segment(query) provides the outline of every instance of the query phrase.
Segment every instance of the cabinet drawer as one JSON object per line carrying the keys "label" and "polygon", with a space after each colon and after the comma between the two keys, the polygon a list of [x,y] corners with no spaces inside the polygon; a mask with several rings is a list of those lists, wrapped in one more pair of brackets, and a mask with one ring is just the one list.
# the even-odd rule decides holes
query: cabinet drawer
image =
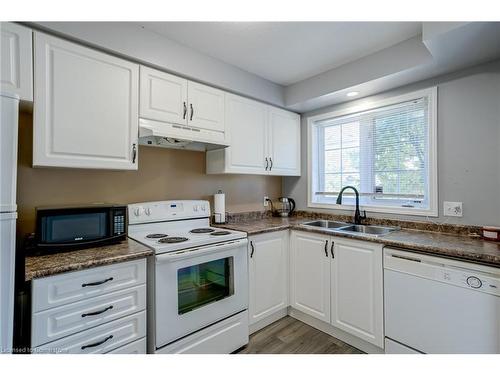
{"label": "cabinet drawer", "polygon": [[46,278],[34,279],[32,286],[32,312],[34,313],[62,305],[105,294],[110,292],[146,283],[146,259],[141,259],[133,261],[115,264],[107,266],[93,268],[81,271],[71,272]]}
{"label": "cabinet drawer", "polygon": [[146,309],[146,284],[114,292],[105,295],[96,297],[32,314],[32,346],[38,346],[43,344],[96,326]]}
{"label": "cabinet drawer", "polygon": [[229,354],[249,343],[248,318],[248,314],[246,310],[233,316],[194,333],[163,347],[155,352],[155,354]]}
{"label": "cabinet drawer", "polygon": [[125,345],[117,349],[111,351],[106,354],[146,354],[146,337],[141,339]]}
{"label": "cabinet drawer", "polygon": [[39,353],[88,354],[93,354],[106,353],[146,336],[146,312],[143,311],[96,327],[35,348],[34,352]]}

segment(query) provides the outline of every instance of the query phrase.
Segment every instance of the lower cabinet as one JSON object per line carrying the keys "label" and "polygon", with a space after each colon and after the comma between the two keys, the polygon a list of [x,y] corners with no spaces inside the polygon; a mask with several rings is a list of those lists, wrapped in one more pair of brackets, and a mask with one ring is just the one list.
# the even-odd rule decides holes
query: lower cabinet
{"label": "lower cabinet", "polygon": [[384,333],[383,324],[383,282],[382,251],[383,245],[369,242],[305,232],[293,231],[291,235],[291,264],[290,268],[291,288],[291,306],[296,309],[316,318],[374,345],[383,348]]}
{"label": "lower cabinet", "polygon": [[349,239],[332,237],[334,253],[331,263],[331,324],[336,327],[375,345],[379,347],[384,347],[383,310],[383,282],[382,245],[364,241],[358,241]]}
{"label": "lower cabinet", "polygon": [[114,352],[120,353],[145,352],[146,322],[146,259],[140,259],[131,261],[87,269],[33,280],[32,285],[31,345],[34,353],[53,353],[92,354]]}
{"label": "lower cabinet", "polygon": [[305,232],[291,232],[291,260],[290,264],[291,292],[291,306],[296,309],[323,321],[330,322],[330,261],[328,245],[330,240],[330,236]]}
{"label": "lower cabinet", "polygon": [[288,268],[289,258],[288,256],[289,230],[256,235],[249,237],[248,247],[249,281],[250,289],[249,294],[250,298],[249,303],[249,324],[252,325],[288,307]]}

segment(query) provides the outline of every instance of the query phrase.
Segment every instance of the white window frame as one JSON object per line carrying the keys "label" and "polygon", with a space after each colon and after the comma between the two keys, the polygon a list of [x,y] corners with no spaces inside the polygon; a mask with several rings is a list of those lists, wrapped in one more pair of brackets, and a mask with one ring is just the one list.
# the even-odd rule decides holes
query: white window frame
{"label": "white window frame", "polygon": [[313,130],[315,122],[335,117],[343,116],[374,109],[420,98],[427,97],[429,108],[428,114],[429,118],[428,130],[429,134],[428,162],[429,208],[412,208],[393,206],[376,206],[364,205],[359,207],[369,212],[438,217],[438,183],[437,144],[437,87],[432,87],[389,98],[372,101],[367,100],[360,104],[343,109],[309,117],[307,119],[307,198],[307,203],[309,208],[323,208],[335,210],[353,210],[355,205],[347,204],[340,205],[327,203],[319,203],[313,202],[313,198],[314,190],[312,185],[314,181],[312,177],[313,173],[312,169],[313,165],[314,154],[318,151],[313,149]]}

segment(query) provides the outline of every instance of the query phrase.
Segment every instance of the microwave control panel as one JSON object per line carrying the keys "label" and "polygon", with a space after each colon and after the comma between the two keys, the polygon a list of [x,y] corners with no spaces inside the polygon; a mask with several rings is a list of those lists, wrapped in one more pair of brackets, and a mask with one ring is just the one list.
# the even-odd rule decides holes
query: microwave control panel
{"label": "microwave control panel", "polygon": [[125,213],[125,209],[118,209],[120,210],[115,210],[113,213],[113,235],[120,235],[124,233],[125,233],[126,219]]}

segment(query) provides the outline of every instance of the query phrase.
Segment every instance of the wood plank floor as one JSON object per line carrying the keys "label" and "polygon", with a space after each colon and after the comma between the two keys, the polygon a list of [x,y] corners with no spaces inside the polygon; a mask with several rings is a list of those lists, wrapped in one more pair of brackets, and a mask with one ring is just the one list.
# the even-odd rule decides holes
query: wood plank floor
{"label": "wood plank floor", "polygon": [[331,336],[289,316],[287,316],[266,327],[250,336],[249,344],[236,354],[362,354],[362,352],[355,348]]}

